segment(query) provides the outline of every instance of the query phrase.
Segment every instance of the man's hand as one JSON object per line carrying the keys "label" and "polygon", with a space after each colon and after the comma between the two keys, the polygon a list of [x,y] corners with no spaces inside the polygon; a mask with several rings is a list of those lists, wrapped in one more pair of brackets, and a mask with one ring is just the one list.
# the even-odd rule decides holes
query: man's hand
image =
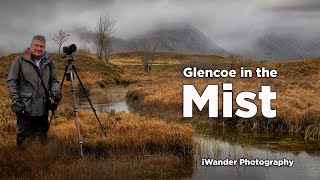
{"label": "man's hand", "polygon": [[56,100],[55,102],[54,99],[55,98],[51,99],[51,104],[57,104]]}
{"label": "man's hand", "polygon": [[14,112],[19,113],[23,113],[23,108],[22,103],[21,105],[18,101],[14,101],[11,107],[11,110]]}

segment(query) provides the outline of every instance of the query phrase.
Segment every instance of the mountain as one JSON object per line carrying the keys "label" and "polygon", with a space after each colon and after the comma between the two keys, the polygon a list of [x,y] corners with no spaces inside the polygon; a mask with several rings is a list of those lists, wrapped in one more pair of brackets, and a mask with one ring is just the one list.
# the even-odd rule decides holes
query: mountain
{"label": "mountain", "polygon": [[301,37],[291,34],[283,34],[273,32],[263,36],[257,39],[254,44],[252,48],[246,54],[242,54],[242,56],[255,59],[275,60],[296,59],[302,59],[309,58],[317,56],[320,56],[320,39],[309,39],[305,37]]}
{"label": "mountain", "polygon": [[[253,43],[245,43],[235,49],[230,49],[232,53],[220,47],[207,36],[194,26],[187,24],[178,24],[172,25],[159,25],[141,35],[133,37],[129,39],[124,39],[116,37],[112,38],[112,53],[116,53],[140,50],[144,50],[140,46],[133,49],[129,46],[131,42],[136,41],[135,45],[141,45],[143,41],[150,41],[148,42],[157,41],[160,45],[156,51],[163,52],[190,53],[227,55],[231,54],[238,57],[262,60],[285,60],[302,59],[320,56],[320,38],[308,38],[307,35],[299,35],[282,31],[273,31],[270,33],[265,33],[254,40]],[[95,48],[94,44],[95,33],[84,28],[75,29],[74,32],[84,43],[88,43],[93,51]]]}
{"label": "mountain", "polygon": [[160,46],[159,46],[157,51],[164,52],[190,53],[213,54],[231,54],[217,45],[204,34],[196,28],[190,25],[186,24],[181,24],[179,25],[170,25],[172,26],[164,25],[160,25],[155,29],[136,37],[127,40],[123,40],[118,38],[115,38],[112,45],[113,53],[118,52],[123,52],[128,51],[128,44],[133,41],[139,40],[139,42],[144,41],[154,41],[160,42]]}

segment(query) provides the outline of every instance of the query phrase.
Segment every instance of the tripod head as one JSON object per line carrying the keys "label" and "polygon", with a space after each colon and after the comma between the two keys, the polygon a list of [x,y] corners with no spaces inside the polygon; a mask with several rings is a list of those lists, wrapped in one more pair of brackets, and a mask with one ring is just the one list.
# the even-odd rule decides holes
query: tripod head
{"label": "tripod head", "polygon": [[67,64],[70,65],[72,65],[74,61],[72,54],[68,55],[66,55],[67,60]]}
{"label": "tripod head", "polygon": [[67,58],[67,62],[65,63],[67,63],[65,71],[64,76],[65,77],[67,81],[71,81],[71,78],[73,78],[73,76],[71,76],[70,71],[72,68],[74,60],[72,54],[65,54],[67,55],[63,56],[63,58]]}

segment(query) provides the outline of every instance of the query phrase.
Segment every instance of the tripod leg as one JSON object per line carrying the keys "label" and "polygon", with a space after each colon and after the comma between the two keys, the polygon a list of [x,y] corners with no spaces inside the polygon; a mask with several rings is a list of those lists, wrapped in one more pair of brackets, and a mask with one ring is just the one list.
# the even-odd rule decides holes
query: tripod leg
{"label": "tripod leg", "polygon": [[78,119],[78,112],[76,102],[76,95],[75,91],[74,80],[73,76],[72,69],[70,69],[70,73],[71,85],[74,101],[74,110],[76,117],[76,122],[78,133],[78,141],[79,139],[78,144],[79,142],[81,156],[83,156],[83,151],[82,146],[83,142],[82,137],[80,131],[80,127]]}
{"label": "tripod leg", "polygon": [[[62,92],[62,86],[64,82],[67,71],[69,67],[68,63],[65,68],[65,69],[64,73],[63,78],[60,85],[60,89]],[[52,113],[49,123],[48,127],[48,131],[49,130],[53,117],[55,114],[53,110]]]}
{"label": "tripod leg", "polygon": [[93,113],[94,113],[97,120],[101,128],[104,133],[104,134],[107,138],[107,134],[104,128],[101,123],[101,122],[98,117],[96,113],[96,109],[93,106],[90,100],[86,90],[83,85],[79,76],[74,65],[72,63],[72,68],[74,71],[79,81],[81,87],[84,92],[89,103],[92,109]]}
{"label": "tripod leg", "polygon": [[52,113],[48,126],[48,130],[49,130],[53,117],[55,114],[53,110]]}
{"label": "tripod leg", "polygon": [[68,63],[65,68],[65,69],[64,73],[63,78],[60,85],[60,86],[62,92],[62,86],[64,82],[68,68],[69,68],[69,67]]}

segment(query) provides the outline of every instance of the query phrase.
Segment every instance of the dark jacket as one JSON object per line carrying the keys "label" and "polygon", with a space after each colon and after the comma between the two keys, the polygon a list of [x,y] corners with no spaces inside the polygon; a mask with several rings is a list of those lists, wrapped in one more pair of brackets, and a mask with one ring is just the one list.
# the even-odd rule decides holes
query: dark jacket
{"label": "dark jacket", "polygon": [[[14,103],[17,102],[21,104],[24,111],[32,116],[40,116],[48,114],[48,110],[46,104],[47,99],[45,91],[38,76],[37,71],[38,67],[33,60],[29,51],[25,51],[27,52],[23,55],[18,56],[12,64],[9,71],[8,76],[7,83],[12,100]],[[57,79],[55,67],[52,58],[45,54],[42,57],[40,65],[40,74],[45,85],[48,91],[50,89],[55,96],[56,100],[60,101],[62,97],[58,79]]]}

